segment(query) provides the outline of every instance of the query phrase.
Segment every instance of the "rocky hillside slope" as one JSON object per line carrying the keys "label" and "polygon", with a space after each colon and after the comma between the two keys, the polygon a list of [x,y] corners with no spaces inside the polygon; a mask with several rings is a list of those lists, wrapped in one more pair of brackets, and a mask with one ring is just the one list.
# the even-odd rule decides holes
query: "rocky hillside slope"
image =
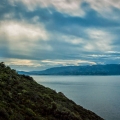
{"label": "rocky hillside slope", "polygon": [[7,66],[6,67],[2,61],[0,64],[0,120],[104,120],[98,116],[94,113],[88,110],[87,110],[80,106],[75,104],[73,101],[64,96],[64,94],[60,92],[58,93],[55,91],[45,87],[35,82],[31,77],[23,75],[19,75],[16,71]]}

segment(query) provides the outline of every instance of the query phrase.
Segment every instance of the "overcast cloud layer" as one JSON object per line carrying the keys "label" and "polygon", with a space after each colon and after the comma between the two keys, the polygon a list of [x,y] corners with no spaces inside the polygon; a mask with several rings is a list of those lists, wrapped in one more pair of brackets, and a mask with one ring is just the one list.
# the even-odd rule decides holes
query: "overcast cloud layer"
{"label": "overcast cloud layer", "polygon": [[56,66],[86,65],[101,64],[120,64],[120,0],[1,0],[0,3],[0,61],[4,61],[8,65],[18,70],[25,70],[29,71],[34,70],[40,70]]}

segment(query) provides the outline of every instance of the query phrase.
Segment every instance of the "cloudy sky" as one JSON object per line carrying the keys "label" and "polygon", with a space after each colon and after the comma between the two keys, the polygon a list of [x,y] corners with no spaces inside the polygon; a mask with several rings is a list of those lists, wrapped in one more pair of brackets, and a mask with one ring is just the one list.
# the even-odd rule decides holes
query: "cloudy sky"
{"label": "cloudy sky", "polygon": [[120,0],[0,0],[0,61],[4,61],[8,65],[18,70],[24,70],[28,71],[35,70],[41,70],[52,67],[57,66],[85,65],[102,64],[120,64]]}

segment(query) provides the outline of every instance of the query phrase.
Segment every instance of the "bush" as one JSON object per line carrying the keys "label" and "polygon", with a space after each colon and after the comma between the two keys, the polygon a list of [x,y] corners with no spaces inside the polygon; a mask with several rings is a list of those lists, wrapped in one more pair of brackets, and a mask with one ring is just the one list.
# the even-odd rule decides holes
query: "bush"
{"label": "bush", "polygon": [[24,116],[19,113],[15,113],[11,115],[9,119],[10,120],[25,120]]}
{"label": "bush", "polygon": [[28,108],[26,108],[26,114],[29,116],[36,116],[36,115],[33,111],[32,109]]}
{"label": "bush", "polygon": [[8,119],[9,118],[9,114],[7,112],[4,108],[0,108],[0,117],[4,119]]}

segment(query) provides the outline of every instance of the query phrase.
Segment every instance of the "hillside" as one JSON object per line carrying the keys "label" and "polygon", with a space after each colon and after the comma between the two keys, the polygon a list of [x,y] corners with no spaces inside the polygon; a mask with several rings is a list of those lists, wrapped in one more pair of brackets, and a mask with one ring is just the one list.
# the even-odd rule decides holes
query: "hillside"
{"label": "hillside", "polygon": [[23,75],[19,75],[15,70],[13,70],[9,67],[4,65],[4,63],[0,63],[0,120],[104,120],[98,116],[94,113],[88,110],[87,110],[80,106],[75,104],[73,101],[64,96],[64,94],[60,92],[58,93],[55,91],[45,87],[35,82],[31,77]]}
{"label": "hillside", "polygon": [[19,71],[20,74],[36,75],[120,75],[120,64],[110,64],[106,65],[100,65],[84,66],[72,66],[56,67],[47,69],[43,71],[33,71],[29,72]]}

